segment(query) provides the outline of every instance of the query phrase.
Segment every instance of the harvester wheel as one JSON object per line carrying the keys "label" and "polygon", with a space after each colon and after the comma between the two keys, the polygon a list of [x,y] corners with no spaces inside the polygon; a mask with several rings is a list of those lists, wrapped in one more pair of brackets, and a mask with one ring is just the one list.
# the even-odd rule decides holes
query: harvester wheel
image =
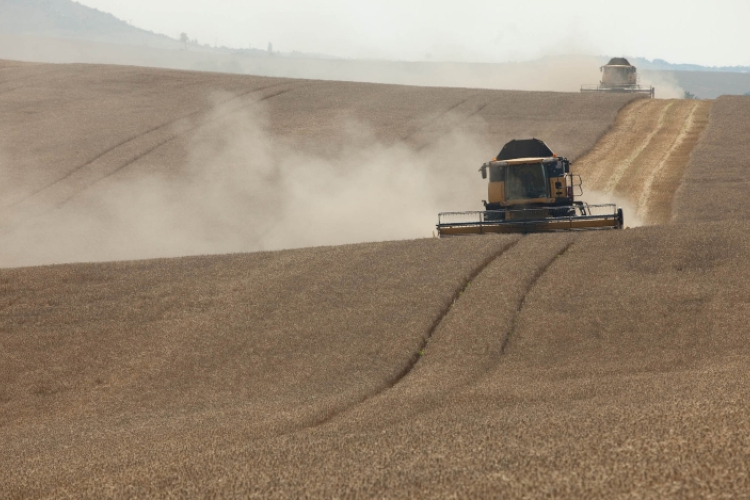
{"label": "harvester wheel", "polygon": [[617,228],[621,230],[624,226],[624,216],[622,208],[618,208],[617,211],[617,224],[618,222]]}

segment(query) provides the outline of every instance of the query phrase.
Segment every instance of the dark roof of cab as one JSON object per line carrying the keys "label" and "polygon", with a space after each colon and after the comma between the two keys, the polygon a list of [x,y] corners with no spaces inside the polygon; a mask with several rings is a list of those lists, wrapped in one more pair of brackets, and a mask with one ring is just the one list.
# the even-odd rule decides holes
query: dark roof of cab
{"label": "dark roof of cab", "polygon": [[496,158],[497,161],[503,161],[522,158],[547,158],[555,155],[548,146],[542,141],[533,137],[532,139],[512,140],[506,143]]}

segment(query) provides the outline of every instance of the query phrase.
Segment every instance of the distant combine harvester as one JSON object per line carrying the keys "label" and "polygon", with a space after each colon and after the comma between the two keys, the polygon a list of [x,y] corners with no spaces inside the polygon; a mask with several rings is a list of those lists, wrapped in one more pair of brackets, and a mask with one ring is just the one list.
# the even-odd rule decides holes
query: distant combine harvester
{"label": "distant combine harvester", "polygon": [[602,78],[600,84],[585,84],[581,86],[581,92],[614,93],[629,93],[648,94],[652,99],[655,95],[655,90],[653,86],[646,87],[638,84],[638,77],[636,67],[631,65],[627,59],[623,58],[612,58],[608,63],[600,68],[602,74]]}

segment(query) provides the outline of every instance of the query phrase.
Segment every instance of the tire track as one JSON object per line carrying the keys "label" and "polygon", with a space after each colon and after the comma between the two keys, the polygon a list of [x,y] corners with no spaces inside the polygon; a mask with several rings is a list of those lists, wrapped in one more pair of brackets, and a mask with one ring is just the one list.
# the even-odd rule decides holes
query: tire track
{"label": "tire track", "polygon": [[[186,134],[196,130],[210,123],[214,123],[251,106],[309,85],[309,83],[291,83],[285,82],[253,90],[221,102],[217,107],[199,110],[160,125],[123,141],[101,153],[86,163],[75,168],[57,180],[9,206],[17,211],[15,215],[9,215],[10,219],[33,218],[63,206],[78,195],[104,180],[119,172],[163,146]],[[230,108],[222,110],[220,114],[207,120],[198,120],[198,117],[204,116],[221,106]],[[288,86],[258,99],[251,98],[256,94],[274,88]],[[157,141],[149,145],[140,144],[155,139]],[[37,203],[37,197],[43,196],[43,203]],[[118,161],[117,155],[123,155],[127,158]],[[160,138],[154,136],[159,134],[167,136]],[[135,149],[130,153],[125,149]],[[110,161],[109,156],[115,156]],[[113,168],[110,163],[116,163]]]}
{"label": "tire track", "polygon": [[685,128],[681,141],[676,147],[671,150],[669,156],[664,160],[664,164],[658,174],[654,176],[646,206],[648,211],[647,216],[651,222],[657,224],[668,223],[673,217],[673,202],[695,147],[698,143],[709,122],[709,114],[713,103],[709,101],[698,101],[695,105],[690,117],[690,127]]}
{"label": "tire track", "polygon": [[290,89],[282,90],[242,106],[225,114],[206,121],[204,121],[158,143],[134,157],[126,163],[118,167],[104,176],[96,180],[58,203],[55,208],[60,208],[75,197],[90,188],[123,170],[163,146],[179,138],[185,134],[199,129],[207,125],[221,120],[232,114],[243,110],[256,103],[265,101],[298,89],[307,85],[301,85]]}
{"label": "tire track", "polygon": [[[516,250],[528,254],[518,246],[523,243],[537,247],[539,238],[558,237],[549,235],[520,236],[481,264],[455,293],[449,304],[443,309],[429,330],[418,351],[414,353],[405,367],[379,390],[344,408],[334,409],[309,425],[290,430],[283,435],[292,434],[322,426],[341,416],[360,425],[363,419],[371,419],[382,424],[383,420],[404,421],[432,408],[448,395],[477,382],[497,367],[511,340],[517,332],[521,316],[530,295],[555,262],[569,250],[578,238],[578,234],[570,234],[565,242],[551,254],[539,259],[541,255],[527,256],[531,275],[522,272],[517,282],[522,287],[508,309],[501,306],[495,309],[483,302],[497,296],[499,283],[496,274],[512,274],[516,272]],[[471,328],[463,332],[466,316],[475,316],[478,309],[493,318],[482,317],[477,321],[487,327],[478,339]],[[458,355],[469,345],[476,347],[485,341],[491,344],[494,338],[495,348],[469,360]],[[394,406],[394,399],[400,411],[384,415],[382,409]],[[414,378],[409,378],[424,362],[428,362]],[[442,344],[438,352],[431,352],[434,342]],[[507,309],[512,311],[512,318],[502,317]],[[484,301],[478,305],[476,300],[477,296],[483,297]],[[502,340],[497,344],[497,336],[504,333]],[[390,398],[391,401],[375,399],[381,397]],[[437,334],[441,338],[433,339]],[[505,257],[507,262],[500,262]]]}
{"label": "tire track", "polygon": [[436,126],[436,123],[450,113],[474,98],[479,93],[473,93],[473,94],[443,111],[439,113],[433,118],[429,120],[427,124],[407,134],[401,138],[401,141],[405,142],[420,134],[424,133]]}
{"label": "tire track", "polygon": [[445,319],[457,304],[461,296],[469,285],[473,281],[489,266],[500,257],[518,245],[524,237],[520,237],[506,244],[479,264],[455,291],[447,304],[443,306],[424,336],[422,342],[417,350],[413,352],[404,367],[387,380],[384,385],[374,392],[365,395],[357,401],[345,407],[333,409],[312,423],[294,429],[281,435],[291,434],[324,425],[339,416],[349,412],[375,398],[392,389],[405,379],[418,365],[430,341]]}
{"label": "tire track", "polygon": [[417,153],[422,151],[439,140],[460,127],[470,120],[470,119],[478,114],[488,106],[488,103],[482,103],[481,105],[467,115],[460,119],[455,121],[450,128],[446,130],[442,133],[438,132],[436,136],[431,139],[426,140],[424,143],[416,148]]}
{"label": "tire track", "polygon": [[600,138],[592,149],[575,162],[575,170],[582,175],[587,183],[593,185],[595,189],[600,189],[606,174],[606,169],[592,168],[615,156],[617,150],[621,145],[620,137],[629,130],[635,129],[639,120],[647,114],[648,100],[638,99],[626,105],[620,110],[612,127]]}
{"label": "tire track", "polygon": [[[74,176],[79,171],[89,166],[121,148],[140,139],[142,139],[156,132],[177,127],[181,124],[202,114],[206,114],[211,109],[202,109],[187,114],[173,120],[163,123],[152,128],[129,137],[110,147],[101,152],[91,159],[71,170],[51,183],[31,193],[27,196],[8,206],[11,208],[21,204],[29,200],[37,195]],[[253,94],[259,92],[275,87],[289,84],[277,84],[253,90],[220,102],[219,105],[225,105]]]}
{"label": "tire track", "polygon": [[397,384],[413,371],[421,357],[422,353],[437,330],[454,307],[471,282],[475,280],[485,269],[501,256],[512,249],[521,242],[523,237],[520,237],[504,247],[481,263],[469,276],[462,285],[454,293],[448,305],[442,309],[428,331],[424,338],[419,350],[413,354],[409,363],[405,366],[403,370],[392,379],[384,390],[391,388]]}
{"label": "tire track", "polygon": [[402,142],[411,141],[414,145],[415,151],[420,152],[465,123],[488,106],[488,102],[481,102],[473,104],[466,112],[462,113],[457,112],[461,107],[465,106],[482,93],[480,92],[474,92],[473,94],[443,111],[433,118],[424,126],[408,134],[402,138]]}
{"label": "tire track", "polygon": [[662,172],[665,168],[669,160],[677,149],[682,146],[688,135],[694,126],[696,111],[698,107],[697,101],[691,108],[688,117],[681,125],[679,133],[677,137],[656,167],[648,174],[636,208],[637,210],[636,215],[640,217],[644,217],[648,215],[648,201],[651,195],[653,185],[655,180]]}
{"label": "tire track", "polygon": [[650,130],[646,136],[637,148],[633,150],[627,158],[617,166],[608,178],[607,182],[604,186],[603,190],[606,194],[613,192],[622,179],[626,172],[631,169],[635,161],[649,146],[657,135],[660,133],[664,126],[666,116],[673,103],[668,103],[661,111],[659,115],[658,121],[654,129]]}
{"label": "tire track", "polygon": [[538,283],[547,272],[551,266],[571,248],[577,239],[577,235],[569,242],[541,267],[537,271],[534,275],[526,288],[523,292],[520,300],[517,305],[512,324],[508,332],[502,342],[500,348],[500,355],[504,355],[510,342],[516,334],[518,330],[520,322],[521,314],[529,296]]}
{"label": "tire track", "polygon": [[[482,263],[456,292],[450,302],[439,314],[422,344],[402,370],[380,389],[343,408],[334,408],[308,424],[286,429],[279,437],[314,430],[335,421],[339,429],[395,425],[432,410],[452,394],[457,394],[481,380],[497,368],[503,355],[520,324],[520,317],[532,293],[551,267],[578,239],[578,234],[567,234],[562,241],[559,235],[522,235]],[[486,351],[480,347],[485,343],[493,347]],[[478,333],[475,328],[478,324],[483,326]],[[480,353],[466,353],[478,349]]]}
{"label": "tire track", "polygon": [[615,125],[594,148],[575,164],[574,172],[582,175],[585,184],[592,187],[585,190],[583,198],[587,200],[587,191],[593,191],[620,199],[613,201],[630,203],[631,208],[625,210],[649,224],[669,221],[672,201],[691,152],[707,122],[704,118],[711,103],[682,100],[640,100],[622,109]]}

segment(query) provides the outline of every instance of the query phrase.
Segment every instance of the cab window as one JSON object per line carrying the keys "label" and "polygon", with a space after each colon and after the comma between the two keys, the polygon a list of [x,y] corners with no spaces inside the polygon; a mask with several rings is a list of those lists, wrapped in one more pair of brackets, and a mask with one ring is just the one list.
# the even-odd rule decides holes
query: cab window
{"label": "cab window", "polygon": [[490,166],[489,168],[490,178],[490,182],[504,182],[504,167],[500,166]]}
{"label": "cab window", "polygon": [[549,197],[547,178],[543,163],[536,163],[534,164],[529,164],[508,166],[506,171],[505,186],[507,200],[522,199],[545,198]]}

